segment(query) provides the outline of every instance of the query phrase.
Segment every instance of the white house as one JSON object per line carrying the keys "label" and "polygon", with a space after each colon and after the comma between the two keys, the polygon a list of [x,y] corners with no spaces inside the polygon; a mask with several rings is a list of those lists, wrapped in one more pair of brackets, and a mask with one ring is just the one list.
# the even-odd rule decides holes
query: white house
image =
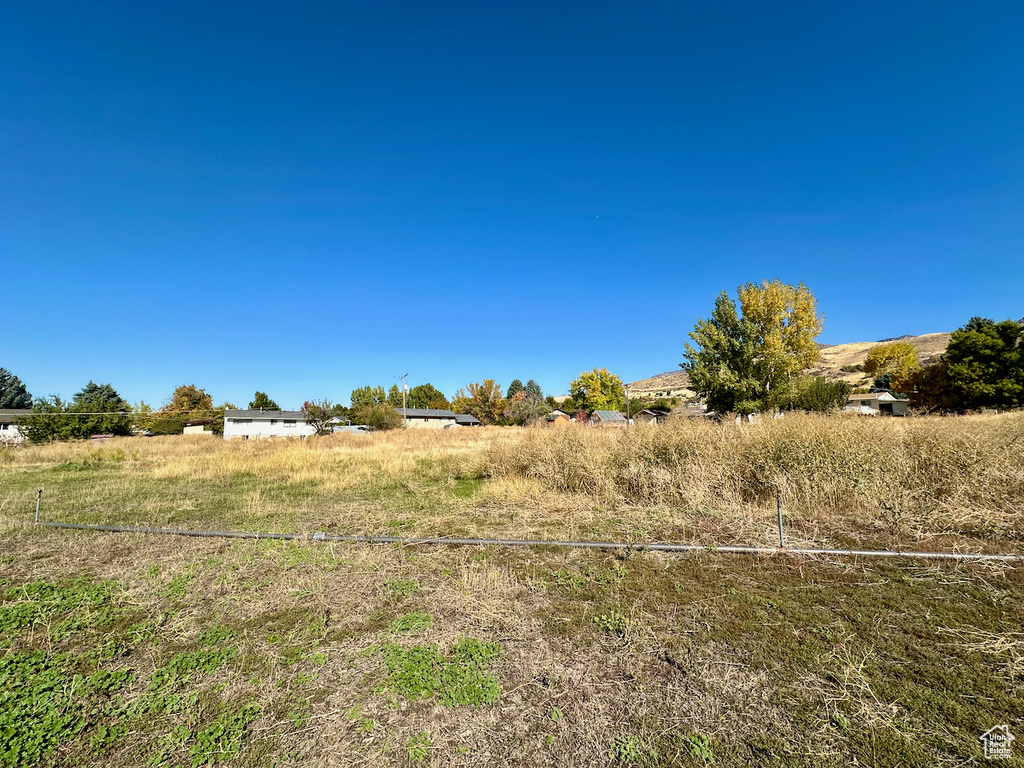
{"label": "white house", "polygon": [[215,433],[210,428],[211,420],[195,420],[186,422],[183,427],[183,434],[190,435],[197,434],[211,436]]}
{"label": "white house", "polygon": [[399,415],[403,416],[406,427],[411,428],[441,429],[447,427],[457,425],[457,415],[450,410],[434,409],[397,408]]}
{"label": "white house", "polygon": [[9,445],[13,445],[21,443],[25,438],[19,429],[15,421],[18,416],[25,416],[32,412],[28,409],[0,409],[0,446]]}
{"label": "white house", "polygon": [[847,406],[842,410],[846,412],[869,415],[881,415],[904,416],[909,413],[909,401],[898,399],[889,392],[879,392],[877,393],[853,394],[849,396]]}
{"label": "white house", "polygon": [[278,411],[257,409],[241,410],[225,410],[224,440],[289,437],[304,438],[315,434],[315,430],[305,421],[305,414],[301,411]]}

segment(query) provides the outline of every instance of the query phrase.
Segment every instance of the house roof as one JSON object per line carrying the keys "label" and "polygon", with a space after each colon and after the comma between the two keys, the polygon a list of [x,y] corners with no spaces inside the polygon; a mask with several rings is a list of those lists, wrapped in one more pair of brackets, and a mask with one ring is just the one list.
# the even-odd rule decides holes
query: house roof
{"label": "house roof", "polygon": [[482,423],[478,418],[470,414],[460,414],[456,416],[456,423],[461,424],[468,424],[473,425]]}
{"label": "house roof", "polygon": [[305,420],[305,413],[302,411],[290,411],[250,409],[229,409],[225,411],[225,418],[268,419]]}
{"label": "house roof", "polygon": [[433,409],[397,408],[398,413],[406,417],[419,418],[443,418],[452,419],[456,418],[456,414],[450,410],[438,409]]}
{"label": "house roof", "polygon": [[26,416],[32,413],[31,409],[0,409],[0,419],[17,417],[22,416]]}
{"label": "house roof", "polygon": [[616,411],[607,411],[597,410],[593,415],[598,417],[602,421],[626,421],[625,417],[620,413]]}
{"label": "house roof", "polygon": [[659,409],[644,409],[636,415],[645,414],[656,416],[667,416],[670,412],[665,410]]}
{"label": "house roof", "polygon": [[852,394],[848,397],[848,402],[873,400],[884,401],[894,401],[897,399],[891,394],[887,392],[882,392],[878,393]]}

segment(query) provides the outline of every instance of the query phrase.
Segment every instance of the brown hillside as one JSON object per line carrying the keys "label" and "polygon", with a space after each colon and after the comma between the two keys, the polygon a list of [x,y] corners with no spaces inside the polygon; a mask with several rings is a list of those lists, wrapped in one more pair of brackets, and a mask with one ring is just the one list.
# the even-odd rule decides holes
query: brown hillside
{"label": "brown hillside", "polygon": [[687,374],[681,370],[661,373],[649,378],[628,383],[631,397],[656,399],[662,397],[681,397],[689,399],[695,395],[689,388],[689,379]]}
{"label": "brown hillside", "polygon": [[[814,375],[843,379],[854,386],[864,386],[870,383],[870,377],[860,371],[842,370],[864,364],[868,351],[872,348],[886,342],[855,342],[822,348],[819,364],[807,371]],[[908,342],[917,349],[921,365],[931,362],[944,352],[952,333],[944,332],[905,337],[898,340]]]}
{"label": "brown hillside", "polygon": [[[870,349],[885,342],[855,342],[822,348],[819,364],[807,370],[809,374],[845,380],[855,387],[870,385],[871,378],[861,371],[845,371],[841,369],[862,366]],[[680,396],[691,399],[694,395],[689,388],[689,379],[685,372],[678,370],[663,373],[628,384],[631,397],[653,398],[667,396]],[[944,332],[904,337],[897,340],[909,342],[916,348],[922,365],[932,362],[945,351],[952,333]]]}

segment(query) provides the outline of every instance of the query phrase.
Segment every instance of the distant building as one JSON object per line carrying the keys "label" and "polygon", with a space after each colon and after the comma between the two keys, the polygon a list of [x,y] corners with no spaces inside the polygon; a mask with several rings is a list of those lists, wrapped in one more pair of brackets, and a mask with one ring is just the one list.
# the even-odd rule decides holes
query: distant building
{"label": "distant building", "polygon": [[21,443],[25,438],[17,426],[16,421],[19,416],[25,416],[31,413],[31,409],[0,409],[0,446],[9,445],[13,445]]}
{"label": "distant building", "polygon": [[476,417],[470,414],[458,414],[456,417],[456,425],[463,427],[478,427],[482,426],[482,422]]}
{"label": "distant building", "polygon": [[628,422],[622,414],[616,411],[604,411],[600,410],[594,412],[589,419],[592,426],[607,427],[623,427],[628,426]]}
{"label": "distant building", "polygon": [[668,411],[657,409],[646,409],[634,414],[633,418],[635,423],[652,424],[657,424],[664,423],[669,415]]}
{"label": "distant building", "polygon": [[406,428],[429,429],[441,429],[457,424],[457,415],[450,410],[434,409],[397,408],[399,415],[403,416]]}
{"label": "distant building", "polygon": [[234,410],[230,409],[225,411],[224,426],[224,440],[289,437],[304,438],[315,434],[315,430],[306,422],[304,411],[278,411],[254,409],[244,410]]}
{"label": "distant building", "polygon": [[572,418],[570,414],[559,409],[555,409],[545,416],[545,420],[548,426],[562,427],[570,424]]}
{"label": "distant building", "polygon": [[876,393],[852,394],[848,397],[848,402],[843,411],[868,415],[881,415],[904,416],[909,412],[909,401],[899,399],[888,392],[880,392]]}
{"label": "distant building", "polygon": [[193,434],[208,435],[214,435],[213,431],[208,427],[212,424],[212,420],[203,419],[205,420],[195,420],[185,422],[183,426],[183,434],[189,435]]}

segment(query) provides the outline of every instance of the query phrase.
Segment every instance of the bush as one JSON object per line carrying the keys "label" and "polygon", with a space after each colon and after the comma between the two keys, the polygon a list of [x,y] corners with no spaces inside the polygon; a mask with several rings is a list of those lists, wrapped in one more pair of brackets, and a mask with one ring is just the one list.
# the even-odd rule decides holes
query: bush
{"label": "bush", "polygon": [[825,413],[837,411],[846,405],[851,389],[850,383],[840,380],[832,380],[821,377],[804,377],[798,380],[794,386],[794,394],[791,401],[794,408],[809,411]]}
{"label": "bush", "polygon": [[387,403],[377,405],[357,407],[353,412],[353,421],[357,424],[362,424],[381,431],[395,429],[401,427],[403,423],[402,417],[397,410]]}

